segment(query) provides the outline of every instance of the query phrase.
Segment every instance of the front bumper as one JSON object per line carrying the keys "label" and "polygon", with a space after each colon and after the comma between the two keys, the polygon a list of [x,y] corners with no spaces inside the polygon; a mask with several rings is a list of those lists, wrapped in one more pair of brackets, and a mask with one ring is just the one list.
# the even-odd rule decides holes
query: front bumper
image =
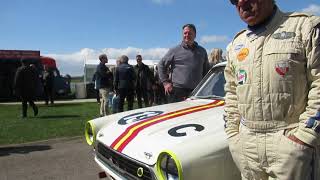
{"label": "front bumper", "polygon": [[125,179],[132,180],[140,179],[147,180],[155,180],[157,179],[153,172],[153,167],[151,167],[141,162],[135,160],[131,158],[113,150],[98,142],[95,153],[95,160],[97,164],[101,167],[101,169],[113,177],[113,178],[121,180]]}

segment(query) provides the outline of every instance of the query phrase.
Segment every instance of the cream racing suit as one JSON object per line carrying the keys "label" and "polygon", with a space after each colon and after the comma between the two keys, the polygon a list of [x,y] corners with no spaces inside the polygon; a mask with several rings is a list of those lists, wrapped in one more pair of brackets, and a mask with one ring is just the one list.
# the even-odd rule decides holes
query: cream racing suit
{"label": "cream racing suit", "polygon": [[319,140],[320,124],[320,18],[302,13],[283,13],[277,9],[273,17],[267,25],[255,31],[245,30],[238,33],[233,40],[227,47],[227,65],[225,69],[225,74],[226,82],[225,89],[226,93],[225,118],[226,123],[225,130],[229,138],[239,134],[239,126],[243,127],[252,132],[276,132],[287,129],[300,140],[315,147]]}

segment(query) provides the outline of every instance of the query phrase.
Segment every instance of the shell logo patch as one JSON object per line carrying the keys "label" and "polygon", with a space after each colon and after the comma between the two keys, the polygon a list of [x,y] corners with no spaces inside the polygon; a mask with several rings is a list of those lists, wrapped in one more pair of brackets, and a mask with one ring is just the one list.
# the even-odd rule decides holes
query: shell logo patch
{"label": "shell logo patch", "polygon": [[276,63],[275,68],[276,72],[281,76],[284,77],[289,70],[289,64],[286,62],[278,62],[280,63]]}
{"label": "shell logo patch", "polygon": [[242,61],[246,59],[245,58],[249,55],[249,49],[247,48],[242,48],[238,54],[237,57],[238,61]]}
{"label": "shell logo patch", "polygon": [[246,81],[247,77],[247,74],[245,70],[239,70],[237,74],[237,78],[238,82],[239,85],[243,85]]}

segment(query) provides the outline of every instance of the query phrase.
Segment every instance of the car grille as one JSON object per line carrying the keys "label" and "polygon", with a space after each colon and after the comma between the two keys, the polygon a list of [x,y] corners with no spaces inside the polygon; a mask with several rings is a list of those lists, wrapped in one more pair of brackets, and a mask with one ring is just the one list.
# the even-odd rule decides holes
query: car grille
{"label": "car grille", "polygon": [[[111,167],[117,172],[128,179],[154,180],[152,179],[154,179],[149,168],[144,164],[140,162],[134,160],[111,149],[111,148],[107,147],[101,143],[97,143],[97,157],[102,161],[107,164]],[[143,168],[143,175],[140,177],[138,177],[137,172],[139,168]]]}

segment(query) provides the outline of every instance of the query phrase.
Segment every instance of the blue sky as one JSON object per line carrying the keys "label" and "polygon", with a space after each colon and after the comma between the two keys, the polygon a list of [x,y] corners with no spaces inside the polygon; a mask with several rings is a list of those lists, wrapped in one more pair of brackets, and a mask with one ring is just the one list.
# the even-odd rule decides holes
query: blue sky
{"label": "blue sky", "polygon": [[[55,58],[62,74],[80,75],[83,71],[83,59],[96,59],[100,53],[107,53],[109,58],[116,58],[124,53],[133,59],[138,52],[146,59],[160,60],[167,50],[181,41],[181,26],[186,23],[194,23],[197,28],[197,40],[208,52],[215,47],[224,49],[235,33],[244,28],[245,24],[240,20],[234,7],[226,0],[110,0],[1,0],[0,19],[0,32],[1,36],[0,43],[0,49],[36,50],[40,50],[42,55],[50,56]],[[282,11],[301,11],[320,15],[320,0],[276,0]]]}

